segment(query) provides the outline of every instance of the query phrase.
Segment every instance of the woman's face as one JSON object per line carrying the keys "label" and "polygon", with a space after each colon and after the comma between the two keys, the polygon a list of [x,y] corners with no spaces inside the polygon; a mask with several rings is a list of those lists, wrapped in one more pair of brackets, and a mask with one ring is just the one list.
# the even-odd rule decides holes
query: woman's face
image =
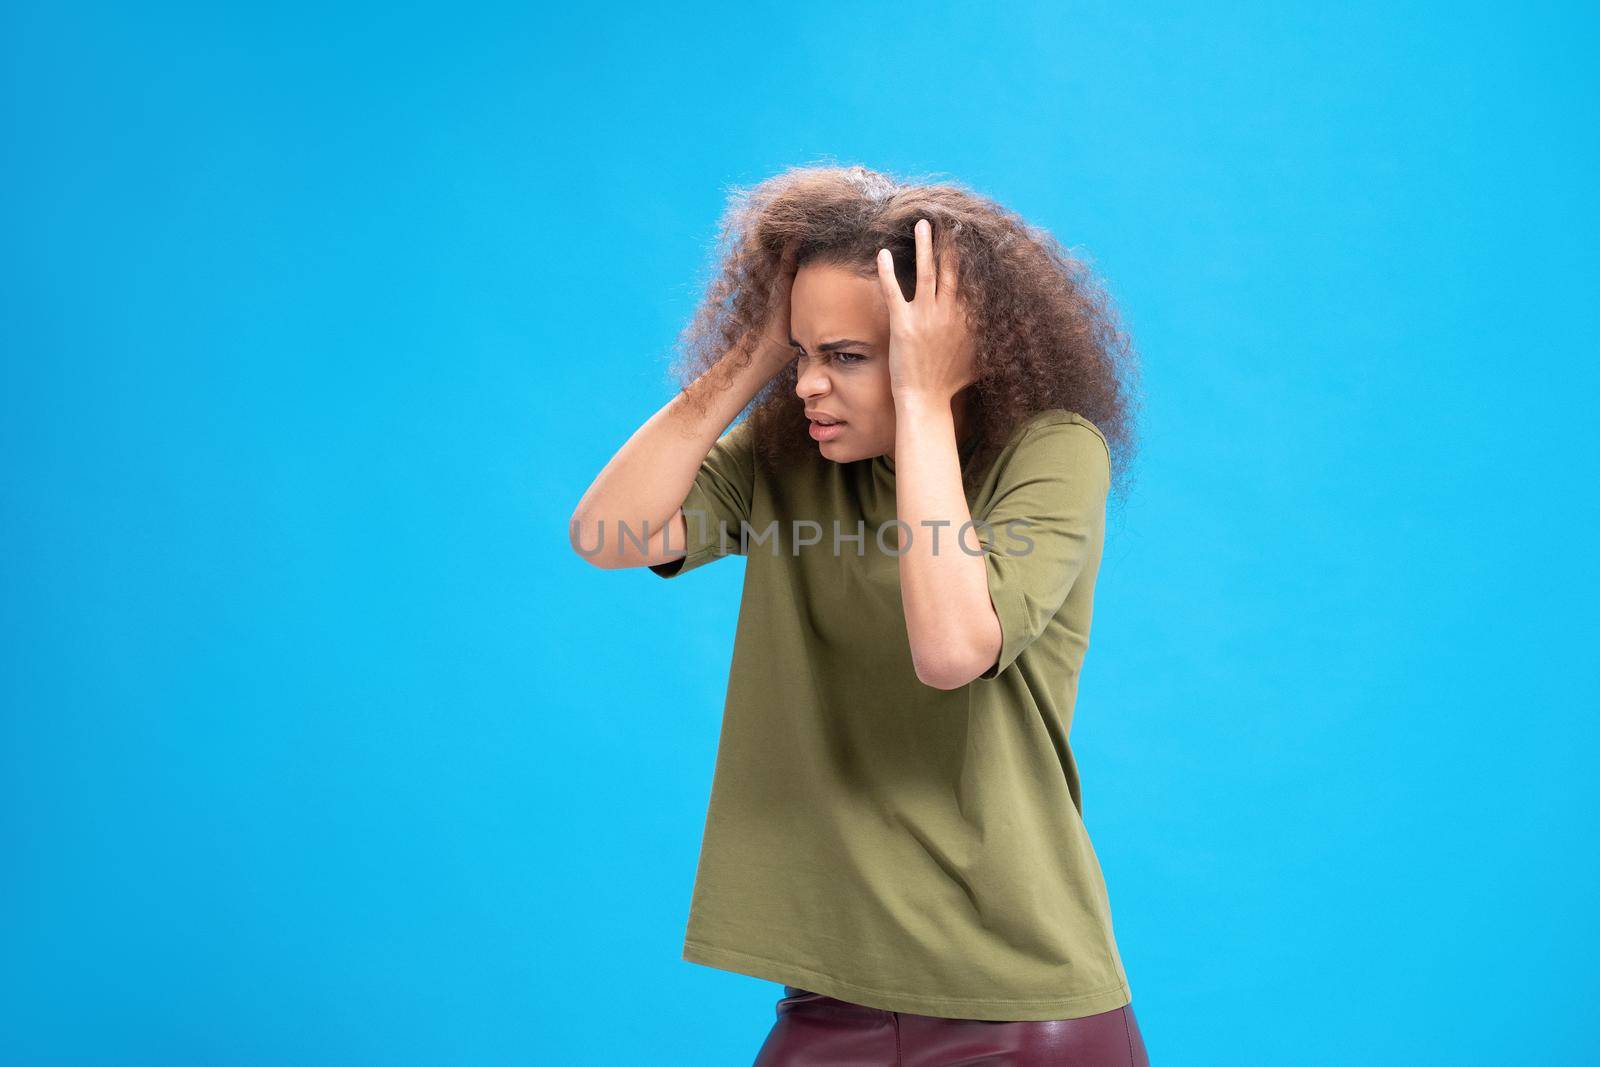
{"label": "woman's face", "polygon": [[791,342],[796,346],[797,370],[796,395],[803,401],[809,416],[842,421],[836,428],[824,430],[813,420],[809,430],[823,457],[842,463],[886,455],[893,459],[896,421],[889,366],[890,325],[887,306],[876,276],[863,277],[837,265],[813,263],[800,267],[792,284],[790,304]]}

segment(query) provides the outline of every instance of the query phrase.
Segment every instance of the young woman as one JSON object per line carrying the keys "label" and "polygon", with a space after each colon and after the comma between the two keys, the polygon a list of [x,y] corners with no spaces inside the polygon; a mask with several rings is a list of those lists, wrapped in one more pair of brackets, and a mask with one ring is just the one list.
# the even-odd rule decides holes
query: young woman
{"label": "young woman", "polygon": [[1113,931],[1106,886],[1082,819],[1080,777],[1068,741],[1112,487],[1121,489],[1132,447],[1134,355],[1100,286],[1049,234],[957,185],[902,183],[863,168],[795,168],[737,195],[722,227],[721,267],[687,332],[683,390],[636,431],[590,486],[573,515],[574,547],[599,567],[640,567],[670,579],[732,553],[748,558],[712,790],[682,956],[687,960],[784,984],[757,1067],[805,1064],[1146,1064]]}

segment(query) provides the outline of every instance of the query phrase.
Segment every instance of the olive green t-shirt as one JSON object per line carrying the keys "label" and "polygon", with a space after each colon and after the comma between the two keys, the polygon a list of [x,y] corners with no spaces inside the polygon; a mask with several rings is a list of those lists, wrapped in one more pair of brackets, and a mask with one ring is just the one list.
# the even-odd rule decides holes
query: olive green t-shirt
{"label": "olive green t-shirt", "polygon": [[[1105,882],[1081,817],[1080,777],[1068,741],[1104,536],[1110,455],[1101,431],[1075,412],[1042,411],[1020,427],[984,474],[971,472],[975,441],[959,447],[972,528],[898,526],[893,461],[884,456],[842,464],[816,455],[775,477],[755,462],[748,419],[729,430],[711,448],[684,503],[688,555],[649,569],[667,579],[733,553],[747,560],[719,746],[682,958],[886,1010],[967,1019],[1048,1020],[1094,1015],[1132,1002],[1114,936]],[[920,682],[914,671],[903,610],[896,553],[904,532],[915,538],[938,535],[936,551],[982,552],[1003,642],[997,663],[967,686],[943,691]]]}

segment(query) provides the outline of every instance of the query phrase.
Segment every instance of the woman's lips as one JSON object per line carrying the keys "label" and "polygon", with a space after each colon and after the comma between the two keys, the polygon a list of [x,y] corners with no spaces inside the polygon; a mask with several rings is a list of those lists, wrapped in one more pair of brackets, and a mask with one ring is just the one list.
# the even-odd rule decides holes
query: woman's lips
{"label": "woman's lips", "polygon": [[825,425],[812,421],[809,427],[809,432],[813,439],[819,441],[827,441],[836,437],[842,430],[845,424],[841,421],[830,425]]}

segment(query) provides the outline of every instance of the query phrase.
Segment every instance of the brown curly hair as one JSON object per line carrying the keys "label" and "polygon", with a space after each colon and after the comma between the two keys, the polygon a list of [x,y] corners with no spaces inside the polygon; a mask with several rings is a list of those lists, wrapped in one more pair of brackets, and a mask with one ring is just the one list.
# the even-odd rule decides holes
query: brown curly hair
{"label": "brown curly hair", "polygon": [[[915,296],[915,223],[921,217],[932,222],[936,260],[954,244],[960,263],[959,288],[976,341],[974,381],[965,389],[970,421],[980,434],[973,469],[984,471],[1020,424],[1041,411],[1060,408],[1079,413],[1100,428],[1110,447],[1113,496],[1125,497],[1135,448],[1137,357],[1105,291],[1084,262],[1069,254],[1051,234],[957,183],[902,180],[859,166],[795,166],[750,188],[734,188],[719,228],[714,267],[701,304],[678,339],[684,357],[675,368],[691,404],[704,411],[704,399],[691,386],[705,374],[700,390],[717,388],[724,379],[706,372],[750,361],[749,343],[763,334],[784,249],[794,241],[798,267],[810,261],[838,265],[875,279],[877,250],[891,249],[900,286],[908,301]],[[797,367],[792,361],[755,396],[750,411],[758,455],[772,467],[816,456],[796,390]]]}

